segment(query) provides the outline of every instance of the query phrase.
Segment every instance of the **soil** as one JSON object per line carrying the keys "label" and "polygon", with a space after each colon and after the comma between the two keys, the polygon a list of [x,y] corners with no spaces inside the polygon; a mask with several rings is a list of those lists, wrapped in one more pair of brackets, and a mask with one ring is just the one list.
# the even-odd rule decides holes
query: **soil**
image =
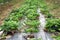
{"label": "soil", "polygon": [[51,8],[50,13],[53,14],[56,18],[60,18],[60,0],[52,0],[54,1],[50,0],[45,0],[49,8],[50,10]]}

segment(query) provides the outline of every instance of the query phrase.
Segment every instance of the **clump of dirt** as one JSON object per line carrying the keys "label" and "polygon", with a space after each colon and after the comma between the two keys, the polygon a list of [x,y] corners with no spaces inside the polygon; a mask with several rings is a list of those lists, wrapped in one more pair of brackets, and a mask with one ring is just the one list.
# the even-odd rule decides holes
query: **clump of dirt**
{"label": "clump of dirt", "polygon": [[28,40],[32,38],[36,38],[34,36],[34,34],[30,34],[26,36],[23,37],[27,40]]}

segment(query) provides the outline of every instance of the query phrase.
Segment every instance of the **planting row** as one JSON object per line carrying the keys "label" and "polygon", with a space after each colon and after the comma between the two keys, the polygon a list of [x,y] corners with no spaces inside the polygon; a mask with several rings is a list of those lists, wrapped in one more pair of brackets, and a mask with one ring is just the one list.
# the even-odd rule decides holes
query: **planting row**
{"label": "planting row", "polygon": [[45,31],[47,31],[56,35],[54,36],[55,40],[59,40],[60,38],[60,36],[57,35],[60,35],[60,19],[59,18],[55,18],[49,11],[49,9],[47,5],[44,1],[44,0],[38,3],[40,3],[40,6],[39,6],[42,13],[45,15],[46,19],[46,24]]}
{"label": "planting row", "polygon": [[46,29],[50,29],[47,31],[52,32],[60,32],[60,19],[49,19],[48,17],[46,25]]}
{"label": "planting row", "polygon": [[27,10],[25,10],[25,16],[27,17],[27,21],[25,23],[28,27],[25,31],[29,33],[33,33],[38,32],[38,27],[40,23],[39,20],[39,14],[37,13],[38,5],[37,7],[38,3],[38,0],[26,0],[25,5],[27,6]]}
{"label": "planting row", "polygon": [[37,7],[38,3],[38,1],[36,0],[31,1],[33,0],[28,1],[30,0],[26,0],[24,5],[22,5],[19,9],[13,10],[10,14],[5,20],[3,24],[1,26],[1,30],[2,30],[6,33],[11,32],[15,32],[13,31],[18,30],[19,22],[25,15],[27,19],[28,20],[24,23],[28,26],[28,29],[26,29],[26,32],[37,32],[38,30],[38,28],[37,28],[40,23],[39,22],[39,14],[37,12],[38,5]]}

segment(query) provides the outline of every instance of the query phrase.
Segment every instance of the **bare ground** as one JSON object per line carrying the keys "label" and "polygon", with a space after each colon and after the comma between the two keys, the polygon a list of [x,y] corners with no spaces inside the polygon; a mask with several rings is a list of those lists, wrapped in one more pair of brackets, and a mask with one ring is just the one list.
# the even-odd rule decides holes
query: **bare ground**
{"label": "bare ground", "polygon": [[49,8],[51,9],[50,12],[52,14],[57,18],[60,18],[60,0],[46,0],[46,2]]}

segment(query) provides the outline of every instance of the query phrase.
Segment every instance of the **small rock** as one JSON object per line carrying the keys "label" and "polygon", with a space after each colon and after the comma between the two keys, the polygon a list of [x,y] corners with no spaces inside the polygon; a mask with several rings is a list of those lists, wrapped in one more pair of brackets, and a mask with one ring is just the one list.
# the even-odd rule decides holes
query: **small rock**
{"label": "small rock", "polygon": [[3,31],[0,31],[0,37],[3,33]]}
{"label": "small rock", "polygon": [[27,38],[27,40],[31,39],[29,38]]}
{"label": "small rock", "polygon": [[5,39],[11,38],[13,36],[9,35],[5,37],[7,38]]}

